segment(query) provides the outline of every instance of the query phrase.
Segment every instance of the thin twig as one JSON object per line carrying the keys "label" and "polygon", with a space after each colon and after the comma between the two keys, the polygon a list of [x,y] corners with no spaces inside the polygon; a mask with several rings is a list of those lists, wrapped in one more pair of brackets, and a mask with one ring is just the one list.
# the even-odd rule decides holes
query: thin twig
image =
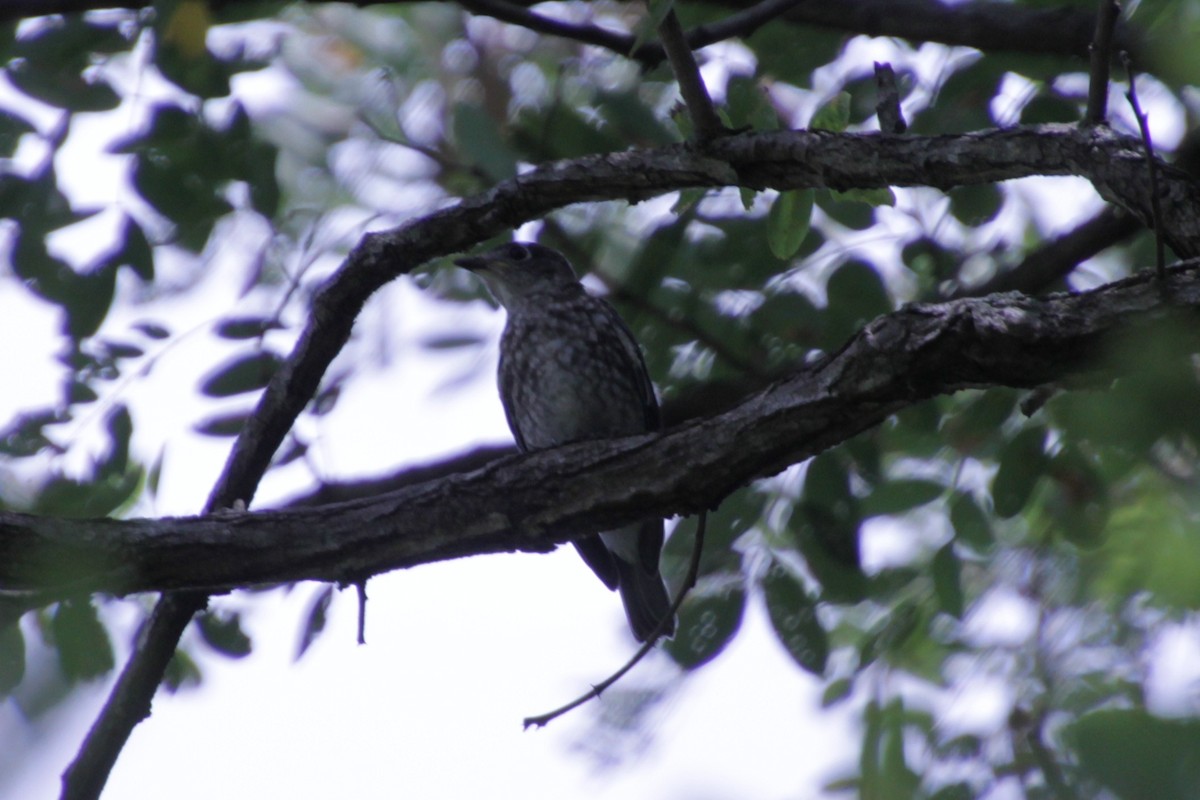
{"label": "thin twig", "polygon": [[728,132],[717,114],[677,15],[672,7],[665,16],[657,28],[679,86],[681,94],[694,126],[695,139],[701,142],[710,140]]}
{"label": "thin twig", "polygon": [[748,8],[716,22],[698,26],[686,32],[686,41],[693,50],[701,48],[731,38],[746,37],[771,20],[782,15],[801,3],[804,0],[764,0]]}
{"label": "thin twig", "polygon": [[874,70],[877,88],[876,110],[881,132],[892,134],[904,133],[908,128],[902,112],[899,93],[894,70],[889,63],[874,62]]}
{"label": "thin twig", "polygon": [[1164,233],[1158,186],[1158,169],[1148,125],[1148,119],[1141,109],[1136,93],[1135,76],[1128,53],[1122,52],[1121,57],[1129,78],[1129,89],[1126,95],[1137,120],[1145,150],[1148,173],[1153,226],[1155,234],[1156,250],[1156,273],[1160,280],[1164,280],[1166,275]]}
{"label": "thin twig", "polygon": [[366,586],[367,580],[363,579],[355,583],[357,592],[358,606],[357,641],[358,645],[365,645],[365,624],[367,599]]}
{"label": "thin twig", "polygon": [[[588,24],[574,24],[544,16],[507,0],[461,0],[460,5],[473,14],[487,16],[535,31],[607,49],[637,61],[647,70],[655,68],[668,58],[663,44],[657,40],[638,44],[635,36]],[[699,49],[731,38],[748,36],[766,23],[790,10],[804,0],[765,0],[714,23],[701,25],[686,32],[685,40],[692,49]]]}
{"label": "thin twig", "polygon": [[557,718],[582,705],[592,699],[597,698],[627,673],[653,649],[669,623],[674,618],[683,602],[697,581],[707,521],[707,511],[703,511],[699,514],[691,558],[687,574],[678,594],[666,615],[660,620],[651,634],[629,661],[617,671],[600,683],[593,686],[590,691],[561,707],[544,714],[525,718],[523,722],[523,728],[542,727]]}
{"label": "thin twig", "polygon": [[1090,125],[1101,125],[1107,120],[1107,100],[1110,75],[1110,65],[1113,34],[1120,8],[1116,0],[1099,0],[1093,40],[1089,47],[1090,53],[1090,75],[1088,97],[1084,123]]}
{"label": "thin twig", "polygon": [[538,32],[609,49],[623,55],[628,55],[640,61],[648,68],[656,66],[666,57],[659,45],[656,59],[652,47],[644,46],[634,53],[635,38],[630,35],[605,29],[594,25],[579,25],[550,18],[505,0],[460,0],[459,5],[473,14],[490,17]]}

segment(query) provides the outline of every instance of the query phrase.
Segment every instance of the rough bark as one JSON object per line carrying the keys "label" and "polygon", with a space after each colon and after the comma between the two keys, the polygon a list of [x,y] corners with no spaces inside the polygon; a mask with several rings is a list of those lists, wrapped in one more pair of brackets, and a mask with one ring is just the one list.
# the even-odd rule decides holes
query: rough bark
{"label": "rough bark", "polygon": [[1190,266],[1174,270],[1163,285],[1146,273],[1081,294],[1058,294],[1039,299],[1013,294],[906,307],[869,324],[836,353],[757,392],[727,412],[681,425],[663,434],[579,444],[534,454],[496,459],[471,472],[432,478],[376,498],[318,507],[256,513],[224,512],[208,516],[154,520],[66,520],[0,513],[0,586],[4,589],[114,592],[197,590],[216,592],[258,584],[310,579],[351,582],[389,570],[458,557],[510,551],[543,552],[566,540],[647,517],[689,514],[713,506],[739,486],[773,474],[877,424],[899,410],[933,396],[983,386],[1031,387],[1086,373],[1116,374],[1105,356],[1107,341],[1173,316],[1194,314],[1200,303],[1200,269]]}

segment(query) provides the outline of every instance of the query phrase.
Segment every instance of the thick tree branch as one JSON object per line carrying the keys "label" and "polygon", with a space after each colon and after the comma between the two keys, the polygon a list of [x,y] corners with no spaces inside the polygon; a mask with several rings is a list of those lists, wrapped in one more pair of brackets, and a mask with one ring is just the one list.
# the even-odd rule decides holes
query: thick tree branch
{"label": "thick tree branch", "polygon": [[164,520],[63,520],[8,513],[0,515],[0,585],[3,589],[125,592],[195,590],[213,592],[260,584],[301,580],[342,581],[451,558],[511,551],[543,552],[564,541],[652,516],[691,514],[710,507],[743,484],[777,472],[872,427],[903,408],[933,396],[983,386],[1031,387],[1083,373],[1116,374],[1105,357],[1108,342],[1175,315],[1191,320],[1200,304],[1200,270],[1195,265],[1172,270],[1163,286],[1149,272],[1081,294],[1058,294],[1039,299],[1012,294],[907,307],[871,322],[836,353],[773,384],[720,415],[688,423],[662,434],[580,444],[496,460],[473,472],[434,478],[380,497],[321,507],[258,513],[237,512]]}

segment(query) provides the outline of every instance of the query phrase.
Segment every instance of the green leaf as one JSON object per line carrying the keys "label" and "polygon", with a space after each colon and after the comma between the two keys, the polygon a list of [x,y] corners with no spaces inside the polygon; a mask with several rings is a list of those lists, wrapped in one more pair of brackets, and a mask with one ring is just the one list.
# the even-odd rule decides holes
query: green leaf
{"label": "green leaf", "polygon": [[956,492],[950,504],[950,520],[955,532],[956,540],[966,545],[976,552],[983,553],[990,549],[994,543],[991,527],[987,517],[970,494],[963,492]]}
{"label": "green leaf", "polygon": [[451,350],[466,347],[476,347],[482,345],[484,341],[482,337],[472,334],[436,334],[423,337],[418,341],[421,347],[428,350]]}
{"label": "green leaf", "polygon": [[258,391],[265,387],[282,363],[281,357],[269,351],[265,351],[236,357],[213,369],[201,380],[200,391],[207,396],[218,398],[234,396],[239,394]]}
{"label": "green leaf", "polygon": [[18,620],[15,620],[0,629],[0,698],[7,697],[22,680],[25,673],[26,651],[25,640]]}
{"label": "green leaf", "polygon": [[0,110],[0,158],[11,158],[14,154],[22,136],[36,131],[35,127],[22,117],[16,115],[9,111]]}
{"label": "green leaf", "polygon": [[937,499],[945,492],[945,487],[933,481],[914,479],[902,479],[886,482],[876,487],[861,503],[862,517],[899,514],[924,505]]}
{"label": "green leaf", "polygon": [[800,667],[818,676],[824,674],[829,652],[828,635],[817,618],[815,602],[809,597],[800,580],[787,568],[773,557],[762,581],[768,613],[777,636],[787,651]]}
{"label": "green leaf", "polygon": [[822,708],[829,708],[851,697],[854,689],[854,681],[849,678],[839,678],[830,682],[825,688],[822,694],[821,704]]}
{"label": "green leaf", "polygon": [[318,592],[311,601],[294,660],[299,660],[306,652],[324,630],[327,624],[328,612],[332,602],[334,586],[326,583]]}
{"label": "green leaf", "polygon": [[195,424],[192,429],[203,435],[218,437],[231,437],[239,434],[251,415],[251,411],[242,411],[211,416]]}
{"label": "green leaf", "polygon": [[959,619],[963,617],[965,600],[961,580],[961,562],[954,550],[953,541],[939,549],[933,559],[931,569],[935,593],[941,610]]}
{"label": "green leaf", "polygon": [[793,257],[799,250],[809,232],[815,196],[813,189],[782,191],[774,201],[768,214],[767,223],[767,239],[771,252],[781,260],[787,260]]}
{"label": "green leaf", "polygon": [[1021,431],[1000,451],[999,466],[992,485],[994,511],[1000,518],[1011,518],[1020,512],[1026,505],[1035,487],[1045,471],[1046,459],[1044,454],[1045,428],[1037,424]]}
{"label": "green leaf", "polygon": [[733,129],[749,128],[757,130],[776,130],[780,127],[778,114],[774,108],[765,89],[756,79],[743,75],[736,75],[730,78],[726,86],[725,109],[728,115],[727,125]]}
{"label": "green leaf", "polygon": [[1099,710],[1084,716],[1067,728],[1067,735],[1073,738],[1081,769],[1085,774],[1125,800],[1152,798],[1156,800],[1192,800],[1200,795],[1200,721],[1160,719],[1142,710]]}
{"label": "green leaf", "polygon": [[890,702],[883,713],[883,722],[884,734],[880,777],[883,785],[887,787],[886,794],[881,796],[888,798],[916,798],[921,779],[912,768],[908,766],[905,751],[905,728],[904,707],[901,699],[897,698]]}
{"label": "green leaf", "polygon": [[458,150],[465,160],[481,169],[490,180],[499,181],[516,176],[518,158],[506,143],[505,138],[493,118],[482,108],[473,104],[461,102],[454,106],[453,119],[454,135]]}
{"label": "green leaf", "polygon": [[54,615],[51,628],[59,659],[59,663],[65,678],[70,682],[91,680],[103,676],[112,670],[115,663],[111,642],[107,633],[90,601],[67,601],[59,605]]}
{"label": "green leaf", "polygon": [[215,611],[207,611],[197,616],[198,626],[202,639],[216,651],[233,658],[242,658],[251,653],[252,649],[251,641],[241,628],[239,614],[235,612],[226,614]]}
{"label": "green leaf", "polygon": [[858,260],[850,260],[843,264],[830,276],[826,289],[828,304],[826,315],[825,349],[832,349],[839,346],[862,326],[879,316],[892,310],[892,301],[878,271],[869,263]]}
{"label": "green leaf", "polygon": [[745,590],[741,573],[725,573],[703,576],[691,591],[679,611],[679,623],[675,637],[665,643],[664,650],[685,670],[695,669],[716,657],[732,640],[740,626],[745,610]]}
{"label": "green leaf", "polygon": [[834,190],[829,190],[832,198],[839,201],[864,203],[873,207],[887,206],[894,207],[896,202],[895,194],[890,187],[882,187],[878,188],[855,188],[842,191]]}
{"label": "green leaf", "polygon": [[182,649],[176,649],[164,673],[163,684],[169,691],[173,693],[183,688],[200,686],[202,680],[202,674],[198,666],[188,653]]}
{"label": "green leaf", "polygon": [[595,97],[599,112],[610,128],[622,138],[626,146],[663,146],[675,143],[678,139],[671,130],[646,102],[639,91],[635,89],[620,92],[598,91]]}
{"label": "green leaf", "polygon": [[815,112],[808,126],[810,130],[826,130],[839,133],[845,131],[850,120],[851,95],[847,92],[841,91]]}
{"label": "green leaf", "polygon": [[156,322],[146,321],[142,321],[133,324],[131,327],[152,339],[159,340],[165,339],[170,337],[170,330],[163,325]]}
{"label": "green leaf", "polygon": [[5,74],[21,91],[48,104],[72,111],[106,111],[117,108],[121,97],[91,69],[93,54],[107,54],[130,49],[133,45],[114,24],[104,25],[81,15],[58,16],[48,24],[33,26],[34,33],[17,39]]}
{"label": "green leaf", "polygon": [[980,184],[977,185],[957,187],[949,191],[950,210],[954,217],[966,225],[979,226],[994,219],[1003,207],[1005,195],[996,184]]}
{"label": "green leaf", "polygon": [[225,319],[218,323],[214,330],[215,334],[220,337],[231,340],[241,340],[252,339],[260,337],[268,331],[283,329],[283,325],[273,318],[244,316]]}

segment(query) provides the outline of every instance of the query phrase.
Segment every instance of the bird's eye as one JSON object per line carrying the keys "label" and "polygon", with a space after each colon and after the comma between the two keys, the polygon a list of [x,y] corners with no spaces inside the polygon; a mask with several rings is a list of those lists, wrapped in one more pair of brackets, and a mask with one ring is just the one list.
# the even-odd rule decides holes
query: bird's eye
{"label": "bird's eye", "polygon": [[530,252],[528,248],[521,244],[517,243],[513,243],[506,246],[505,251],[505,257],[509,260],[515,262],[525,261],[530,258]]}

